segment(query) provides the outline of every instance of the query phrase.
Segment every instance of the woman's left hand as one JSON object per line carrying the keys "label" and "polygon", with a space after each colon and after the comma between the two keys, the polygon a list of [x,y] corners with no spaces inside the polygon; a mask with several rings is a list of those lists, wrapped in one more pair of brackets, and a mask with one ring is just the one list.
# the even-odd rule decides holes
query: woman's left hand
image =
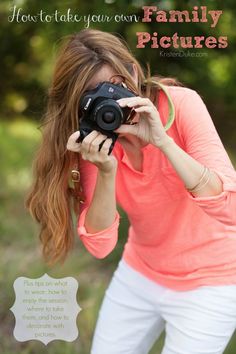
{"label": "woman's left hand", "polygon": [[138,123],[131,125],[123,124],[113,132],[122,133],[129,133],[135,135],[142,140],[153,145],[158,147],[168,137],[161,121],[159,113],[154,105],[150,99],[137,96],[137,97],[123,98],[116,101],[121,107],[127,106],[134,109],[139,115]]}

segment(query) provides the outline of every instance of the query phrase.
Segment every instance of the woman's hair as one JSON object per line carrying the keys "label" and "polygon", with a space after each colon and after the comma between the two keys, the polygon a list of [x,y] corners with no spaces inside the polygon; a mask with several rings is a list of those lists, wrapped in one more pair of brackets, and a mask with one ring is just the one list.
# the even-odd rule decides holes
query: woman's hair
{"label": "woman's hair", "polygon": [[[178,81],[172,78],[154,77],[151,81],[149,65],[146,79],[143,69],[132,54],[125,41],[110,33],[92,29],[84,29],[65,38],[65,43],[61,47],[56,63],[51,85],[48,91],[47,108],[43,118],[42,131],[42,141],[35,158],[33,165],[33,183],[26,200],[26,205],[32,216],[40,225],[40,239],[44,258],[48,264],[53,264],[59,261],[64,262],[74,242],[73,211],[78,218],[79,202],[75,197],[69,184],[71,168],[75,158],[78,159],[78,154],[68,151],[66,147],[69,136],[79,129],[78,118],[78,107],[81,96],[87,88],[88,83],[94,75],[104,64],[108,64],[117,74],[122,75],[128,88],[139,95],[144,95],[153,100],[155,96],[157,88],[155,80],[167,85],[181,85]],[[133,77],[133,64],[136,64],[138,75],[138,85],[135,84]]]}

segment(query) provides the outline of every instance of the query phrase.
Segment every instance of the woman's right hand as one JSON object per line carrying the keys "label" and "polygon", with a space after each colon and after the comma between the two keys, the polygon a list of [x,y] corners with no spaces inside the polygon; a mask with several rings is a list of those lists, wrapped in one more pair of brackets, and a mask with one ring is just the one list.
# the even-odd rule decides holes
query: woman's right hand
{"label": "woman's right hand", "polygon": [[[109,149],[112,142],[112,139],[95,130],[94,130],[86,136],[83,141],[78,143],[77,141],[80,135],[79,131],[74,132],[69,138],[67,144],[67,150],[80,153],[83,159],[89,161],[97,166],[100,172],[104,173],[108,173],[116,171],[117,165],[117,160],[112,154],[108,155]],[[99,146],[105,139],[105,141],[99,152]]]}

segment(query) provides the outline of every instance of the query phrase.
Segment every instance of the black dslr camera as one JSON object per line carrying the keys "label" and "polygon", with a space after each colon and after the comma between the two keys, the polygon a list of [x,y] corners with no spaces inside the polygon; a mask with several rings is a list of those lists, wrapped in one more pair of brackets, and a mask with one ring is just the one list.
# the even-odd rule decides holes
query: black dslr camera
{"label": "black dslr camera", "polygon": [[[76,142],[81,142],[92,130],[96,130],[107,136],[107,137],[112,139],[112,143],[109,152],[110,155],[118,135],[119,134],[112,131],[116,129],[122,124],[130,124],[135,113],[134,109],[127,107],[120,107],[116,100],[127,97],[135,97],[136,95],[121,84],[114,84],[105,81],[100,83],[93,89],[85,92],[80,101],[78,114],[80,118],[79,124],[80,136]],[[102,141],[99,148],[100,149],[103,143]]]}

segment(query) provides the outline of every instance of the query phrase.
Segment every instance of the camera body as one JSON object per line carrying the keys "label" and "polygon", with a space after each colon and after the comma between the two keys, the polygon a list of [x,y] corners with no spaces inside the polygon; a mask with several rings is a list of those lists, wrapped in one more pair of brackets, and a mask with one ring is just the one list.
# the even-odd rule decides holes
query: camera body
{"label": "camera body", "polygon": [[119,128],[121,124],[129,124],[134,112],[130,107],[120,107],[116,100],[127,97],[135,97],[135,94],[120,84],[114,84],[106,81],[100,83],[93,89],[85,92],[80,101],[79,108],[79,117],[81,117],[79,123],[80,131],[80,135],[78,142],[82,141],[92,130],[96,130],[107,136],[108,138],[112,138],[112,144],[109,153],[112,151],[115,142],[118,136],[119,135],[112,130]]}

